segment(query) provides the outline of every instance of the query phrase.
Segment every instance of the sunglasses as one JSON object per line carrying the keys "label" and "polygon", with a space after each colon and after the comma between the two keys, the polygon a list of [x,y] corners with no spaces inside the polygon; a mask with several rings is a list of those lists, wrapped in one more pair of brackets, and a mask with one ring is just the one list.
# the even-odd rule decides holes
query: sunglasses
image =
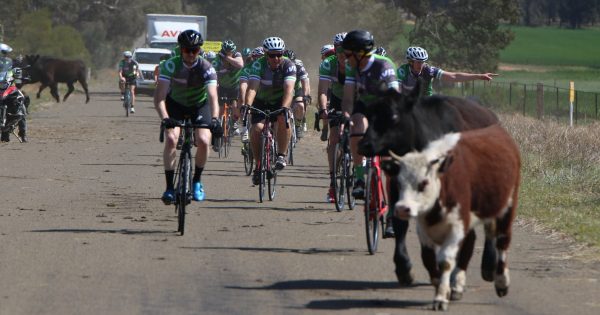
{"label": "sunglasses", "polygon": [[181,51],[184,53],[188,54],[190,53],[195,54],[199,52],[200,51],[200,47],[191,48],[183,47],[182,47]]}
{"label": "sunglasses", "polygon": [[269,58],[280,58],[284,55],[281,53],[278,53],[274,54],[267,54]]}

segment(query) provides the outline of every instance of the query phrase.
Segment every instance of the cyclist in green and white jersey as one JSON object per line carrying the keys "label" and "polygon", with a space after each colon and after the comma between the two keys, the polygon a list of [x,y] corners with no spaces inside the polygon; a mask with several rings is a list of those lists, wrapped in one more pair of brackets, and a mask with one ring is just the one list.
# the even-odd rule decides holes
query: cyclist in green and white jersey
{"label": "cyclist in green and white jersey", "polygon": [[[383,84],[389,89],[399,90],[394,63],[388,58],[373,53],[374,45],[373,37],[368,31],[356,30],[347,34],[343,41],[342,46],[346,60],[346,73],[343,93],[342,106],[343,113],[346,119],[351,119],[352,123],[350,131],[352,136],[350,143],[354,163],[355,183],[352,193],[355,198],[364,199],[364,177],[363,156],[358,153],[358,143],[362,138],[368,126],[368,122],[365,113],[366,107],[376,100]],[[355,94],[359,95],[356,99]]]}
{"label": "cyclist in green and white jersey", "polygon": [[[264,50],[262,46],[259,46],[252,50],[249,58],[242,69],[239,80],[239,95],[238,104],[247,104],[246,99],[246,95],[248,86],[248,82],[250,75],[252,67],[253,62],[260,58],[264,56]],[[247,142],[249,139],[247,126],[248,122],[243,119],[243,124],[242,129],[240,132],[242,142]]]}
{"label": "cyclist in green and white jersey", "polygon": [[[296,79],[296,65],[289,59],[284,57],[285,43],[280,37],[268,37],[263,42],[263,47],[267,55],[253,62],[246,99],[247,104],[263,110],[267,109],[273,111],[282,108],[290,109],[292,101]],[[287,125],[287,113],[283,112],[275,122],[275,132],[277,144],[277,159],[274,167],[281,171],[286,165],[286,154],[290,140],[291,133]],[[251,120],[252,126],[250,141],[252,146],[255,161],[259,161],[261,132],[264,127],[265,116],[253,111]],[[252,180],[256,186],[259,182],[259,171],[255,169]]]}
{"label": "cyclist in green and white jersey", "polygon": [[[239,83],[239,78],[244,64],[242,56],[236,49],[235,43],[231,40],[225,40],[222,43],[220,52],[216,56],[212,63],[217,73],[218,79],[218,94],[221,98],[226,97],[231,108],[233,108],[235,112],[234,116],[239,118],[239,112],[237,109],[237,103]],[[222,115],[223,103],[219,101],[220,109],[220,116]]]}
{"label": "cyclist in green and white jersey", "polygon": [[327,110],[332,109],[336,112],[342,112],[342,104],[343,91],[345,80],[345,57],[341,45],[347,33],[339,33],[334,36],[334,45],[332,45],[335,54],[326,58],[321,62],[319,70],[318,99],[318,111],[321,119],[329,125],[329,140],[327,150],[330,180],[330,184],[327,196],[329,202],[334,202],[335,198],[335,191],[333,179],[334,163],[334,153],[336,144],[339,142],[340,136],[339,127],[340,123],[339,119],[329,119],[327,116]]}
{"label": "cyclist in green and white jersey", "polygon": [[205,196],[204,188],[201,181],[201,176],[208,158],[208,146],[211,140],[211,135],[220,136],[223,132],[218,120],[217,74],[209,62],[199,56],[203,40],[199,32],[192,30],[187,30],[180,33],[178,41],[182,54],[171,58],[161,64],[158,82],[154,97],[155,107],[165,129],[165,143],[163,155],[166,183],[166,190],[162,197],[164,204],[171,204],[174,200],[174,177],[176,162],[176,146],[179,138],[180,128],[175,127],[178,121],[184,120],[186,116],[190,116],[195,124],[199,124],[203,127],[195,129],[195,143],[197,147],[195,158],[195,172],[193,178],[193,198],[197,201],[204,200]]}
{"label": "cyclist in green and white jersey", "polygon": [[135,96],[136,78],[141,76],[139,70],[139,65],[136,61],[132,59],[132,55],[131,51],[125,51],[123,54],[124,59],[120,61],[118,67],[119,83],[119,87],[121,91],[121,100],[124,100],[125,86],[126,81],[129,85],[129,88],[131,92],[131,107],[130,112],[133,113],[135,112],[134,108],[135,104]]}
{"label": "cyclist in green and white jersey", "polygon": [[293,61],[296,66],[296,83],[294,89],[294,97],[292,107],[296,125],[296,134],[298,138],[303,138],[304,129],[306,129],[305,116],[305,106],[310,104],[312,101],[310,94],[310,84],[307,72],[302,61],[302,60],[296,58],[295,52],[289,48],[284,51],[284,56]]}
{"label": "cyclist in green and white jersey", "polygon": [[461,82],[479,80],[490,81],[498,74],[490,73],[485,73],[477,74],[445,71],[425,63],[428,59],[428,54],[426,50],[420,47],[407,47],[406,56],[407,63],[400,66],[397,70],[397,76],[400,83],[401,90],[403,94],[408,95],[416,85],[418,79],[421,78],[424,80],[424,88],[425,95],[433,95],[433,79],[451,82]]}

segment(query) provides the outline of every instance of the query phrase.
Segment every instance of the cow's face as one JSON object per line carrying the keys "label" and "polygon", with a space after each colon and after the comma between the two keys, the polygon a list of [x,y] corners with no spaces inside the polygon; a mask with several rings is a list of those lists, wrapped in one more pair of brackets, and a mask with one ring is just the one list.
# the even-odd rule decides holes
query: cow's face
{"label": "cow's face", "polygon": [[23,75],[30,78],[29,82],[33,83],[40,80],[41,66],[39,61],[40,55],[25,55],[23,62]]}
{"label": "cow's face", "polygon": [[398,182],[398,200],[394,207],[394,214],[397,218],[404,219],[415,217],[432,209],[440,196],[441,184],[440,176],[446,169],[451,162],[452,158],[451,150],[457,144],[461,134],[453,133],[431,143],[426,149],[421,152],[412,152],[402,156],[398,156],[392,153],[393,158],[398,166],[398,173],[396,178]]}

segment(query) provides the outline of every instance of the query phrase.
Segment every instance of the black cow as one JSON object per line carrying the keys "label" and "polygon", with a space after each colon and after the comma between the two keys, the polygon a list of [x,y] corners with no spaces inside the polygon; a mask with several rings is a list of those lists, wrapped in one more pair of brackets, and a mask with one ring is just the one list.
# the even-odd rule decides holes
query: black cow
{"label": "black cow", "polygon": [[[425,148],[429,142],[436,140],[447,133],[482,128],[498,123],[498,118],[493,112],[473,101],[458,97],[444,96],[436,96],[424,97],[420,95],[422,83],[418,82],[410,95],[403,95],[391,90],[376,102],[367,107],[366,115],[369,122],[369,127],[364,137],[359,143],[359,152],[367,157],[375,155],[388,156],[390,150],[399,156],[414,150],[419,151]],[[412,266],[405,244],[405,239],[408,228],[408,221],[392,218],[396,241],[394,259],[398,281],[403,285],[412,284],[413,278],[411,271]],[[493,269],[496,259],[494,245],[491,238],[486,237],[482,267],[482,277],[489,282],[493,280]],[[474,248],[475,234],[472,230],[464,239],[463,251],[459,257],[458,264],[466,269]],[[390,180],[389,203],[393,205],[398,199],[398,184],[396,180]],[[395,175],[398,171],[394,163],[382,163],[382,167],[390,175]]]}
{"label": "black cow", "polygon": [[60,102],[57,86],[58,83],[66,83],[69,88],[63,99],[64,102],[74,90],[74,83],[79,81],[86,94],[86,103],[90,101],[87,83],[87,68],[83,61],[79,60],[68,60],[36,55],[26,55],[24,62],[28,67],[25,67],[24,74],[29,77],[28,83],[42,82],[36,95],[39,99],[42,90],[49,86],[51,90],[51,93],[57,102]]}

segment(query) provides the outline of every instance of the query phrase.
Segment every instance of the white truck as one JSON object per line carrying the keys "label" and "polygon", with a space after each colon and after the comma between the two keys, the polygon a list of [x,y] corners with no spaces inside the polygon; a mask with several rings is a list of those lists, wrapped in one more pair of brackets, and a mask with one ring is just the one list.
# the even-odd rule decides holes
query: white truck
{"label": "white truck", "polygon": [[171,55],[171,50],[162,48],[136,48],[133,53],[133,59],[138,62],[141,76],[136,79],[137,91],[144,93],[152,93],[156,84],[154,74],[155,69],[163,56],[170,57]]}
{"label": "white truck", "polygon": [[184,15],[158,14],[146,14],[147,31],[146,32],[146,47],[135,49],[133,55],[134,60],[138,62],[142,77],[136,80],[138,91],[150,93],[155,89],[155,85],[154,70],[159,63],[162,56],[166,55],[170,55],[171,51],[177,44],[177,38],[181,32],[190,29],[199,31],[204,39],[206,39],[207,31],[207,16]]}
{"label": "white truck", "polygon": [[146,14],[147,29],[146,38],[146,46],[153,48],[166,48],[171,49],[176,45],[178,35],[185,30],[192,29],[201,33],[203,39],[206,40],[207,36],[207,16],[185,15],[153,14]]}

